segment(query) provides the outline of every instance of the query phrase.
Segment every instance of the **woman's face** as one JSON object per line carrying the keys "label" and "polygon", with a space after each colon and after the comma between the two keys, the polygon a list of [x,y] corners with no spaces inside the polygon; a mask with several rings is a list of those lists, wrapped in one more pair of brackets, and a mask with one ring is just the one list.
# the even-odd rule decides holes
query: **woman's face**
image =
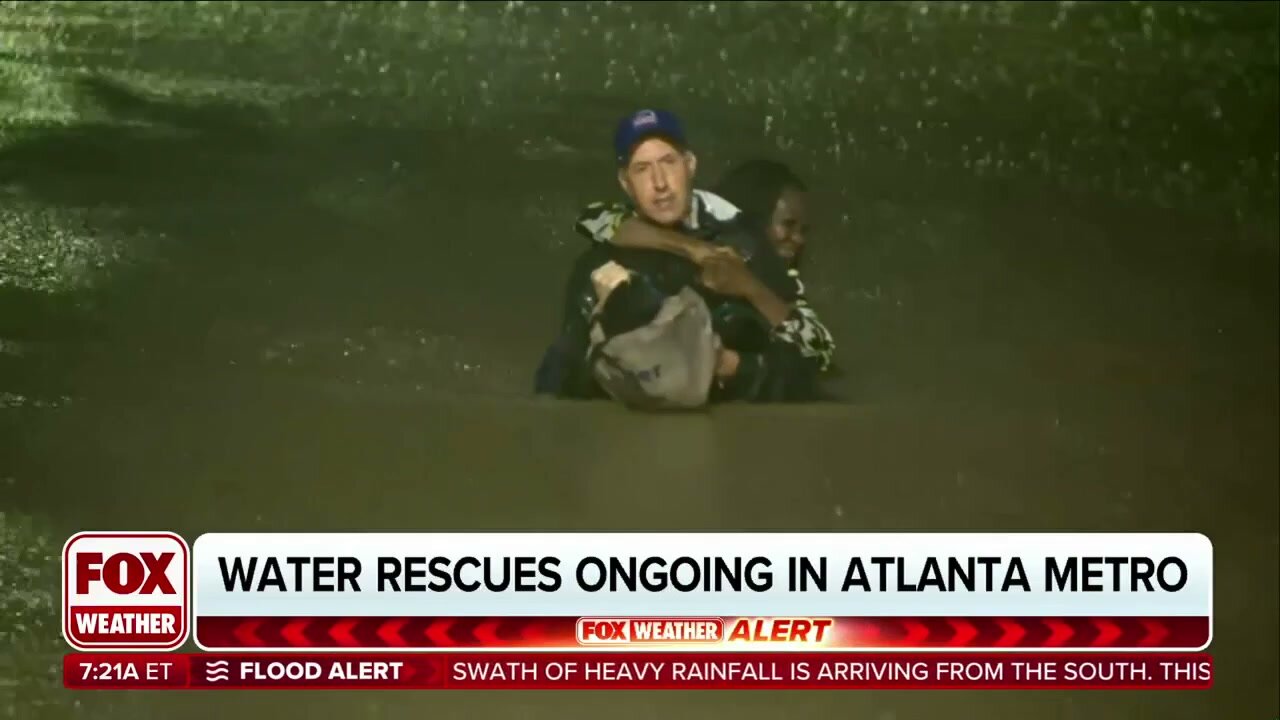
{"label": "woman's face", "polygon": [[809,218],[806,192],[788,188],[782,193],[777,202],[768,228],[770,239],[780,256],[790,264],[795,264],[806,242],[806,236],[809,230]]}

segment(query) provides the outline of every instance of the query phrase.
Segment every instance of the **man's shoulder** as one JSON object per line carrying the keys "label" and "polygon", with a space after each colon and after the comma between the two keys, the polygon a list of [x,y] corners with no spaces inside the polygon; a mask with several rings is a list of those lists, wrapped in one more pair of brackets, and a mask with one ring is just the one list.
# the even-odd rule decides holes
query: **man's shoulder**
{"label": "man's shoulder", "polygon": [[699,206],[699,211],[706,214],[709,218],[722,223],[733,221],[741,215],[740,209],[724,198],[712,192],[696,188],[693,192]]}
{"label": "man's shoulder", "polygon": [[635,213],[629,204],[622,202],[593,202],[584,207],[579,213],[574,225],[575,230],[581,235],[593,241],[605,243],[611,240],[619,225],[627,218]]}
{"label": "man's shoulder", "polygon": [[632,212],[633,208],[631,204],[622,200],[616,200],[614,201],[597,201],[591,202],[584,206],[579,213],[579,217],[595,216],[612,213],[623,212]]}

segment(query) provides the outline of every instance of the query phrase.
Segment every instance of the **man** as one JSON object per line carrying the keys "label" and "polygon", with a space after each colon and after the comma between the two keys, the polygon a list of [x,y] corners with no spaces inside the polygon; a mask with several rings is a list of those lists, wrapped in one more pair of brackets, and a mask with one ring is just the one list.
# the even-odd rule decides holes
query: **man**
{"label": "man", "polygon": [[630,203],[610,205],[596,203],[584,210],[575,227],[595,244],[580,257],[570,279],[565,308],[566,321],[562,337],[539,371],[539,391],[577,397],[598,396],[588,368],[576,360],[585,355],[582,337],[600,301],[587,277],[597,268],[611,260],[650,279],[663,292],[673,295],[695,285],[715,314],[715,329],[725,348],[717,368],[714,400],[782,401],[811,399],[816,393],[815,376],[829,365],[834,347],[831,336],[804,299],[802,287],[760,237],[736,220],[739,210],[716,195],[692,188],[698,159],[689,149],[682,125],[671,112],[643,109],[619,123],[614,140],[619,182]]}

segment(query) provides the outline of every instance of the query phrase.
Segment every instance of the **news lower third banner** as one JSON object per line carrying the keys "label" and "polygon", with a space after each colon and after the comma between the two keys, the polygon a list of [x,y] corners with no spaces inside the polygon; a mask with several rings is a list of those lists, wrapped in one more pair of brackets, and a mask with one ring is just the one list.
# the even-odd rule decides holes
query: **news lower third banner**
{"label": "news lower third banner", "polygon": [[[77,533],[64,547],[64,636],[75,651],[64,667],[67,687],[354,687],[375,688],[958,687],[1208,687],[1213,663],[1203,652],[1212,640],[1212,544],[1201,534],[1079,533],[491,533],[205,534],[191,543],[169,531]],[[206,653],[165,655],[190,640]]]}

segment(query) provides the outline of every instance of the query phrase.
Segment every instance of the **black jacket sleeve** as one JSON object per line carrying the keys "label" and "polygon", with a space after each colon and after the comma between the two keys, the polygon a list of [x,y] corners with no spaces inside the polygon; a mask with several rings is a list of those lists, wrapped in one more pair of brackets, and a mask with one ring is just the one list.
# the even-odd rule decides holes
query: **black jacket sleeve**
{"label": "black jacket sleeve", "polygon": [[597,385],[586,360],[589,348],[590,319],[597,301],[590,274],[609,259],[605,247],[591,247],[580,255],[573,265],[566,283],[563,298],[561,331],[557,346],[564,366],[561,384],[558,395],[565,398],[588,399],[603,397],[604,393]]}

